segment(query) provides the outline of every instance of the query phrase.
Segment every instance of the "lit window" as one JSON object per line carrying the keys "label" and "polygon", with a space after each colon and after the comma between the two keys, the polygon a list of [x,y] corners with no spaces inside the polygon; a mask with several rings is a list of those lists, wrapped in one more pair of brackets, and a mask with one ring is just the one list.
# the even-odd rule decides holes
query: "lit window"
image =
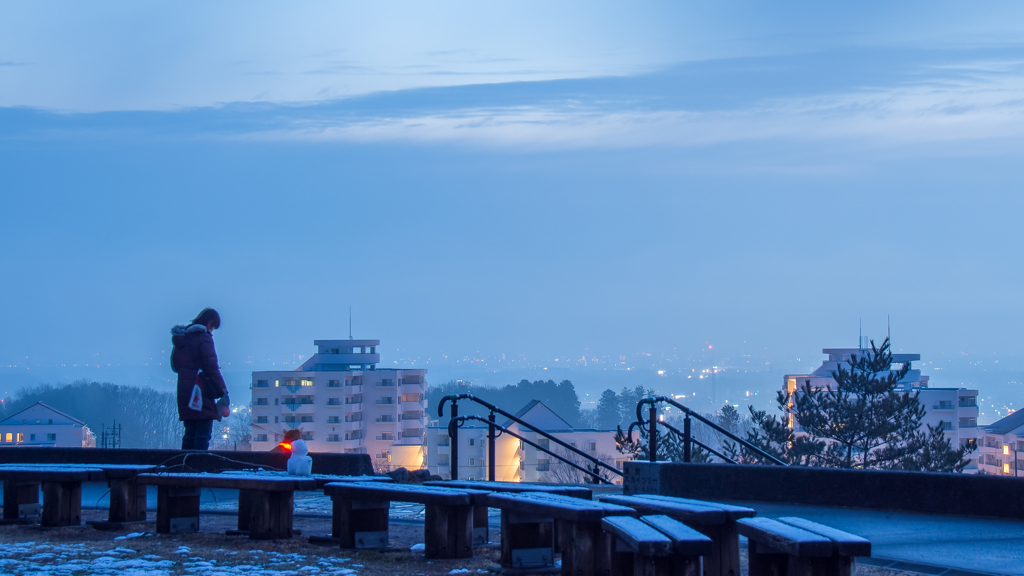
{"label": "lit window", "polygon": [[1009,445],[1004,445],[1003,448],[1003,455],[1009,455],[1009,451],[1010,451]]}
{"label": "lit window", "polygon": [[1010,464],[1008,463],[1004,463],[1003,466],[1003,473],[1005,474],[1009,474],[1010,472]]}
{"label": "lit window", "polygon": [[24,441],[24,434],[22,433],[18,433],[17,436],[17,442],[21,443],[22,442]]}

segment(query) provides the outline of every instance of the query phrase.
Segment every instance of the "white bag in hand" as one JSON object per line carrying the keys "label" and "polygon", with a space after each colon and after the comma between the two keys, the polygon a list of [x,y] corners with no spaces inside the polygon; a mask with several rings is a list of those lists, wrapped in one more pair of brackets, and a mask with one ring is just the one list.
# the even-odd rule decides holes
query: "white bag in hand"
{"label": "white bag in hand", "polygon": [[197,383],[193,388],[188,406],[189,408],[196,411],[201,411],[203,406],[202,397],[202,393],[201,388]]}

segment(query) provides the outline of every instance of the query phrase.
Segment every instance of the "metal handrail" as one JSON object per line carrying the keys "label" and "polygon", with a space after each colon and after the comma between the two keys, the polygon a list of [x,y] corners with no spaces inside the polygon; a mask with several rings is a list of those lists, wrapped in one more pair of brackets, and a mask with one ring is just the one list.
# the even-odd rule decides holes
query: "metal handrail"
{"label": "metal handrail", "polygon": [[[693,417],[708,425],[720,433],[739,443],[742,447],[758,454],[775,464],[783,466],[788,466],[783,461],[741,438],[698,413],[668,397],[660,396],[641,399],[637,404],[637,421],[641,427],[650,423],[644,421],[642,413],[642,405],[649,404],[652,422],[656,422],[655,414],[657,402],[665,402],[682,411],[685,415],[683,432],[685,461],[689,461],[689,443],[694,442],[700,445],[704,446],[692,438],[689,433],[689,418]],[[652,447],[656,448],[656,436],[649,433],[649,442]],[[652,462],[656,459],[656,450],[650,450]],[[655,429],[652,424],[651,430]],[[669,426],[663,422],[663,425]]]}
{"label": "metal handrail", "polygon": [[488,420],[476,415],[467,415],[452,418],[449,422],[448,428],[449,436],[453,436],[453,432],[468,420],[475,420],[487,423],[516,438],[534,447],[579,470],[592,477],[599,483],[613,484],[611,482],[600,475],[596,467],[595,470],[589,470],[567,459],[503,426],[496,423],[492,423]]}
{"label": "metal handrail", "polygon": [[[691,437],[690,441],[700,447],[704,449],[728,463],[735,464],[738,463],[700,441]],[[638,422],[632,422],[627,429],[626,435],[627,441],[632,442],[632,431],[634,426],[637,427],[642,439],[644,431],[644,423]],[[686,434],[673,426],[665,422],[657,422],[678,435],[686,438]]]}
{"label": "metal handrail", "polygon": [[[540,429],[505,411],[486,401],[467,393],[444,396],[440,401],[438,407],[438,416],[443,417],[444,404],[448,401],[452,402],[451,419],[458,418],[457,402],[464,399],[474,401],[491,411],[487,421],[489,426],[488,440],[489,460],[489,474],[490,480],[495,481],[494,455],[495,451],[494,442],[495,436],[494,429],[501,427],[495,423],[494,414],[498,413],[542,436],[570,451],[590,461],[596,466],[600,466],[615,474],[621,476],[622,472],[615,468]],[[453,465],[451,475],[452,480],[457,479],[457,455],[458,449],[456,441],[452,446]]]}

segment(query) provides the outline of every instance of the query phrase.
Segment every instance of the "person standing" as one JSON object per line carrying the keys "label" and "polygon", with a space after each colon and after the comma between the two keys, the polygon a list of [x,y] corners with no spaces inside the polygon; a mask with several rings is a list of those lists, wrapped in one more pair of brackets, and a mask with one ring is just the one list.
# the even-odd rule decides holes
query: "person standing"
{"label": "person standing", "polygon": [[226,407],[227,389],[219,368],[211,331],[220,327],[220,317],[217,311],[207,307],[188,325],[179,325],[172,328],[172,341],[171,368],[177,375],[177,397],[179,416],[184,425],[184,434],[180,448],[188,450],[208,450],[212,434],[213,420],[220,420]]}

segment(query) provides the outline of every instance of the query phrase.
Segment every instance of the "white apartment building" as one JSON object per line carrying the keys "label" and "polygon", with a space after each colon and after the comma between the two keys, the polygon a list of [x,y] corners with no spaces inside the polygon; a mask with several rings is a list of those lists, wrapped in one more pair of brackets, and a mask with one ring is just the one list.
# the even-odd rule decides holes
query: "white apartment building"
{"label": "white apartment building", "polygon": [[[929,377],[917,369],[911,369],[899,383],[902,391],[918,393],[918,397],[926,412],[922,422],[922,427],[929,425],[942,427],[952,446],[956,447],[976,443],[979,437],[978,424],[977,390],[961,388],[929,388]],[[784,375],[784,387],[791,393],[803,387],[808,381],[813,389],[823,389],[838,385],[832,377],[832,371],[838,371],[840,365],[849,370],[848,362],[852,355],[864,355],[871,352],[871,348],[838,348],[822,350],[828,357],[819,368],[810,374]],[[919,361],[920,354],[892,354],[892,371],[900,370],[905,363]],[[967,456],[971,460],[964,473],[977,473],[978,451]],[[791,423],[798,432],[800,423]]]}
{"label": "white apartment building", "polygon": [[84,422],[60,411],[41,402],[37,403],[7,418],[0,422],[0,447],[14,446],[35,448],[46,447],[64,447],[87,448],[95,447],[95,436]]}
{"label": "white apartment building", "polygon": [[1024,477],[1024,411],[1018,410],[1010,415],[982,428],[982,437],[979,441],[979,448],[980,456],[978,464],[979,471],[987,474]]}
{"label": "white apartment building", "polygon": [[423,466],[423,442],[425,419],[426,369],[377,369],[380,357],[376,350],[380,340],[351,340],[314,340],[317,352],[297,369],[290,371],[261,371],[252,373],[252,434],[254,451],[269,450],[282,440],[285,431],[298,428],[311,452],[362,453],[371,455],[377,470],[400,468],[419,469]]}
{"label": "white apartment building", "polygon": [[[621,470],[622,463],[629,459],[616,450],[615,430],[575,429],[568,423],[540,401],[534,399],[518,412],[515,416],[565,442]],[[495,480],[509,482],[533,482],[560,481],[569,467],[548,454],[507,434],[501,434],[495,440]],[[487,480],[488,471],[488,425],[475,421],[471,421],[458,430],[459,451],[459,479]],[[429,425],[426,434],[427,470],[448,480],[451,476],[451,440],[446,426]],[[546,448],[561,454],[564,449],[546,438],[509,419],[499,424]]]}

